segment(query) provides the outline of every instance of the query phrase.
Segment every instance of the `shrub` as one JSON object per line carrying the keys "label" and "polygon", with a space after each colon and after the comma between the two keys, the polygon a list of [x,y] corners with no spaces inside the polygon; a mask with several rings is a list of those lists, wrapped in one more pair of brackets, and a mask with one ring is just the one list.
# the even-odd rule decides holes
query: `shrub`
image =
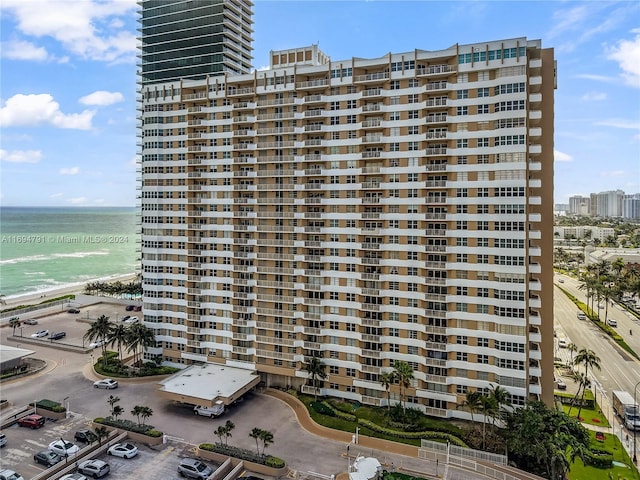
{"label": "shrub", "polygon": [[335,416],[334,410],[329,406],[326,404],[322,402],[311,402],[311,407],[318,413],[329,416]]}
{"label": "shrub", "polygon": [[42,399],[35,404],[38,409],[48,410],[52,412],[61,413],[66,411],[67,409],[58,402],[53,401],[46,399]]}
{"label": "shrub", "polygon": [[99,417],[94,419],[94,423],[97,423],[145,435],[153,437],[158,437],[163,435],[163,432],[156,430],[152,425],[141,425],[128,419],[114,419],[110,417],[103,418]]}
{"label": "shrub", "polygon": [[200,449],[213,452],[251,462],[276,468],[283,468],[285,465],[285,461],[277,457],[263,455],[259,455],[252,451],[237,447],[221,444],[216,444],[204,443],[199,445]]}
{"label": "shrub", "polygon": [[[330,415],[338,417],[348,421],[357,422],[357,416],[353,414],[344,412],[346,411],[337,409],[332,405],[328,402],[324,401],[322,405],[331,411]],[[318,413],[323,413],[322,411]]]}
{"label": "shrub", "polygon": [[409,432],[389,429],[376,424],[370,421],[362,419],[358,419],[358,424],[362,425],[374,431],[391,437],[413,439],[430,439],[448,441],[452,444],[463,447],[467,447],[466,443],[459,438],[452,434],[434,431]]}
{"label": "shrub", "polygon": [[585,459],[585,463],[596,468],[607,469],[612,468],[613,464],[613,456],[610,452],[606,451],[592,449],[587,452]]}

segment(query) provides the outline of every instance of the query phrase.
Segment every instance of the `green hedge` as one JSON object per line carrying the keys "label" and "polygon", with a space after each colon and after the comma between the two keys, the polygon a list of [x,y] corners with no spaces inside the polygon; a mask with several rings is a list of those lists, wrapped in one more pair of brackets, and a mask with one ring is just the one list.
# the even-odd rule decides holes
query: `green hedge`
{"label": "green hedge", "polygon": [[156,438],[162,436],[163,432],[155,429],[152,425],[142,425],[132,421],[124,419],[122,420],[109,417],[104,418],[102,417],[94,418],[94,423],[101,424],[137,433]]}
{"label": "green hedge", "polygon": [[585,459],[585,463],[589,465],[597,468],[606,469],[612,468],[613,464],[613,456],[610,452],[602,450],[591,449],[587,453]]}
{"label": "green hedge", "polygon": [[370,421],[363,419],[358,419],[358,424],[366,427],[376,432],[393,437],[399,438],[418,439],[429,439],[449,441],[452,444],[463,447],[468,447],[466,443],[454,435],[442,432],[429,431],[415,432],[409,432],[389,429],[376,424]]}
{"label": "green hedge", "polygon": [[60,402],[52,401],[47,399],[43,399],[36,402],[35,406],[39,409],[51,411],[57,413],[61,413],[66,411],[66,408],[59,403]]}
{"label": "green hedge", "polygon": [[221,444],[204,443],[199,445],[199,448],[206,451],[211,451],[220,454],[232,457],[275,468],[282,468],[287,464],[280,458],[268,455],[260,455],[255,452],[238,447]]}

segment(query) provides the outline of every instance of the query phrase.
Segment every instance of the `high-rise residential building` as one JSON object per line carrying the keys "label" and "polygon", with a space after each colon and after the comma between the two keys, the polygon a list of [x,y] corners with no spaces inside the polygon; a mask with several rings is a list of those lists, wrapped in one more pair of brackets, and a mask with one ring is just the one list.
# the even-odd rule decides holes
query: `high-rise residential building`
{"label": "high-rise residential building", "polygon": [[139,19],[141,36],[139,72],[139,81],[142,85],[185,79],[203,79],[211,75],[249,73],[252,62],[252,12],[253,2],[248,0],[138,0],[141,9]]}
{"label": "high-rise residential building", "polygon": [[591,194],[592,204],[592,208],[595,212],[594,216],[609,218],[622,216],[622,207],[624,192],[620,190],[613,191],[608,191]]}
{"label": "high-rise residential building", "polygon": [[[141,87],[141,188],[144,321],[155,330],[157,342],[145,355],[176,366],[210,362],[258,371],[266,385],[297,386],[314,393],[305,368],[311,356],[320,358],[329,376],[317,386],[319,393],[375,405],[387,405],[387,393],[382,377],[398,361],[406,362],[414,373],[404,400],[429,414],[444,417],[469,415],[457,407],[469,391],[486,392],[496,384],[508,390],[515,405],[532,398],[553,402],[553,110],[556,81],[554,53],[538,40],[515,38],[452,47],[436,51],[418,50],[370,59],[331,60],[314,46],[271,52],[271,68],[250,73],[178,80]],[[392,387],[391,402],[398,402],[398,390]]]}
{"label": "high-rise residential building", "polygon": [[590,204],[591,200],[590,197],[584,197],[579,195],[577,196],[573,196],[569,198],[569,213],[576,215],[589,215],[590,211]]}
{"label": "high-rise residential building", "polygon": [[640,219],[640,194],[634,194],[624,195],[622,203],[622,219],[628,219],[635,220]]}

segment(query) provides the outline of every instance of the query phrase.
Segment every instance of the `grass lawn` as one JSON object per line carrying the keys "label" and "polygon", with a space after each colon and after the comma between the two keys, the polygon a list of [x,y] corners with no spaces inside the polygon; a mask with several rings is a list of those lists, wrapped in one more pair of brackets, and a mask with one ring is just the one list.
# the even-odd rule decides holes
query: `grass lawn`
{"label": "grass lawn", "polygon": [[613,455],[614,461],[619,462],[627,466],[615,466],[611,469],[600,469],[584,465],[580,459],[575,460],[568,475],[570,480],[582,480],[586,479],[593,480],[609,480],[613,479],[620,480],[640,480],[640,476],[637,469],[633,465],[629,456],[622,446],[620,440],[612,434],[607,434],[604,442],[595,441],[595,432],[589,432],[591,439],[591,445],[596,448],[610,451]]}
{"label": "grass lawn", "polygon": [[[598,410],[590,409],[586,408],[582,408],[580,412],[580,419],[582,423],[593,425],[597,425],[605,427],[611,427],[605,416]],[[571,411],[571,417],[575,418],[578,413],[578,408],[574,407]],[[567,414],[569,414],[570,405],[563,405],[563,411]]]}

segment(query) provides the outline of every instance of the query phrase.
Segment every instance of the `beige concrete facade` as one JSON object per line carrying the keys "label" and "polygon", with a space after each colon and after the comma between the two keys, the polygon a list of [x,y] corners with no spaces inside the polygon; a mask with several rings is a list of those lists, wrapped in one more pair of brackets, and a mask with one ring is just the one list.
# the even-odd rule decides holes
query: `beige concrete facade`
{"label": "beige concrete facade", "polygon": [[[144,321],[156,331],[157,346],[146,353],[174,366],[211,361],[258,371],[267,385],[296,386],[309,382],[303,365],[310,356],[320,356],[328,374],[318,393],[386,406],[388,395],[379,378],[397,359],[410,363],[414,375],[407,402],[433,416],[467,418],[469,413],[457,408],[467,392],[502,385],[517,405],[532,397],[553,402],[553,99],[556,73],[552,49],[542,49],[540,41],[517,38],[430,51],[417,50],[373,59],[352,59],[317,65],[295,64],[295,55],[285,57],[294,64],[251,73],[146,86],[141,93],[141,190]],[[391,387],[391,403],[399,400],[397,387]]]}

